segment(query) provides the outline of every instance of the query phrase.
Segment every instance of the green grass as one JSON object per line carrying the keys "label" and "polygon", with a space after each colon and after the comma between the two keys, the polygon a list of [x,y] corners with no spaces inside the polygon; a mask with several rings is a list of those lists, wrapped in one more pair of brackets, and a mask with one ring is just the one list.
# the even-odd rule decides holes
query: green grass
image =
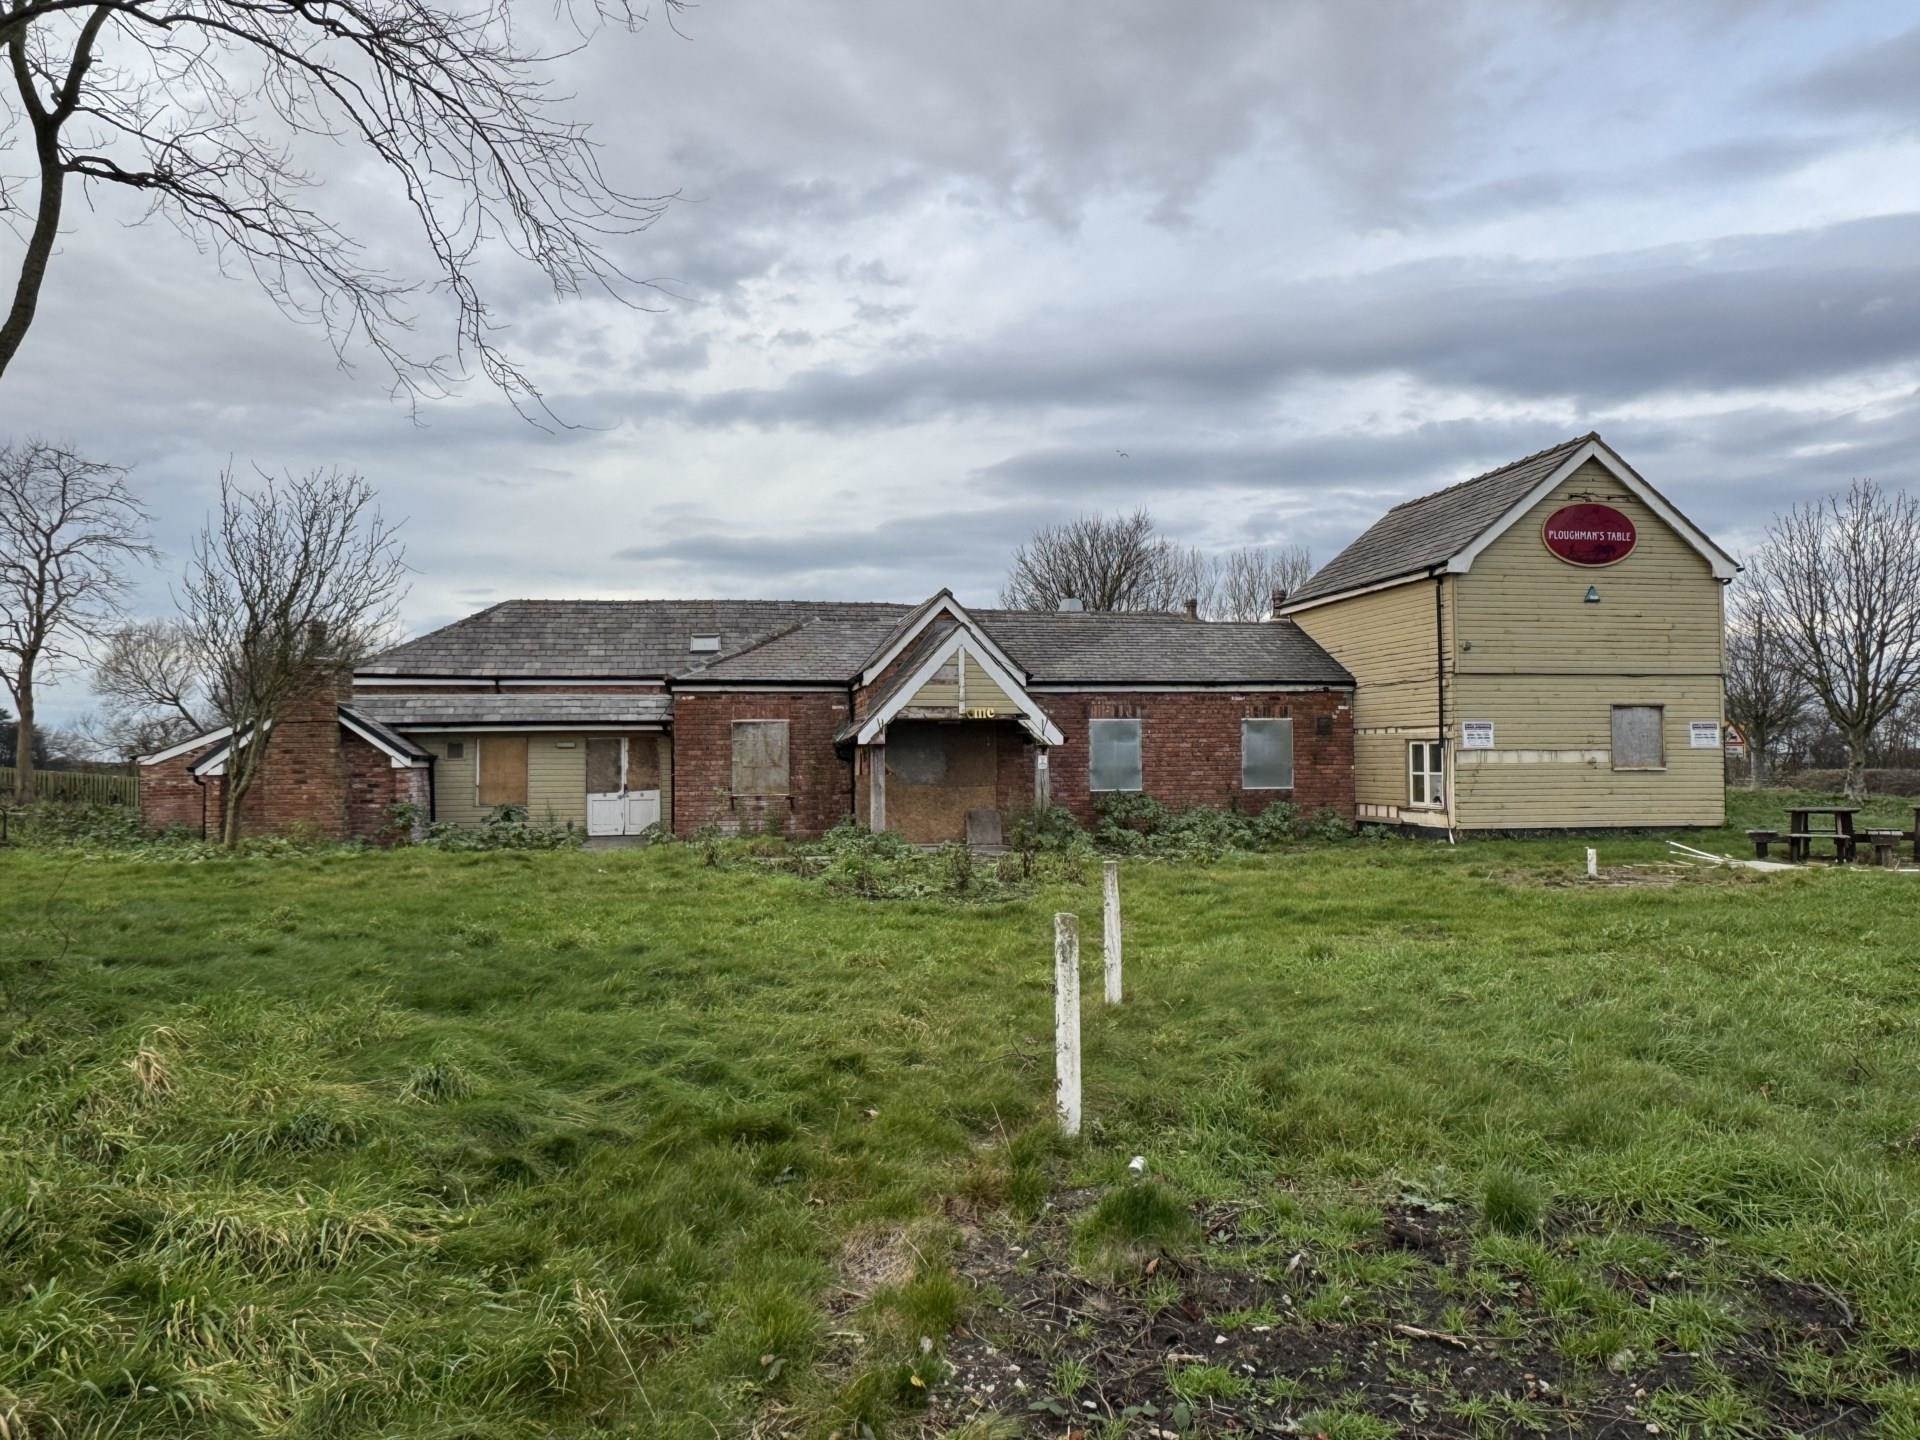
{"label": "green grass", "polygon": [[[1843,1353],[1788,1357],[1806,1388],[1873,1397],[1888,1434],[1920,1434],[1920,1401],[1903,1358],[1920,1349],[1920,1018],[1914,978],[1920,880],[1865,872],[1693,873],[1676,884],[1589,887],[1577,879],[1588,843],[1613,867],[1665,858],[1654,836],[1462,843],[1360,842],[1198,865],[1128,864],[1128,1003],[1108,1011],[1088,956],[1085,1137],[1066,1145],[1052,1131],[1051,913],[1074,908],[1098,937],[1098,878],[1001,903],[863,902],[796,875],[705,864],[694,846],[619,853],[329,854],[197,863],[0,851],[0,1155],[0,1391],[6,1433],[93,1435],[475,1435],[904,1432],[941,1381],[947,1332],[979,1299],[953,1275],[953,1215],[1017,1227],[1070,1187],[1100,1187],[1084,1237],[1093,1248],[1182,1248],[1196,1239],[1174,1197],[1240,1206],[1302,1313],[1390,1319],[1404,1265],[1365,1243],[1395,1196],[1487,1211],[1459,1302],[1511,1306],[1511,1328],[1547,1322],[1568,1358],[1597,1368],[1628,1352],[1697,1347],[1739,1330],[1742,1287],[1768,1271],[1843,1295],[1860,1328]],[[1731,1381],[1654,1405],[1671,1429],[1741,1433],[1751,1420]],[[1713,1298],[1632,1305],[1605,1278],[1677,1266]],[[1735,853],[1782,799],[1738,797],[1735,823],[1694,843]],[[1714,1238],[1702,1255],[1669,1253],[1649,1234],[1675,1224]],[[1373,1417],[1341,1411],[1315,1421],[1330,1434],[1381,1434]],[[1542,1228],[1571,1214],[1591,1233],[1571,1248]],[[1288,1253],[1305,1248],[1323,1278],[1284,1278]],[[1521,1282],[1536,1294],[1540,1322],[1511,1298]],[[1150,1185],[1127,1179],[1131,1155],[1147,1155]]]}

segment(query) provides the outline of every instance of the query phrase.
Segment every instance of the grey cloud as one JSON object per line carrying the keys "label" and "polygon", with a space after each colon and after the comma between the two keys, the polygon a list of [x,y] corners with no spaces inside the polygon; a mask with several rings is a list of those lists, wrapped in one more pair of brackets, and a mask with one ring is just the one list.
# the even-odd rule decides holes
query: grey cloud
{"label": "grey cloud", "polygon": [[1014,333],[863,369],[827,366],[803,370],[780,386],[649,398],[695,425],[838,428],[900,424],[981,412],[1032,414],[1051,408],[1153,406],[1243,407],[1289,382],[1316,376],[1414,375],[1430,383],[1525,397],[1571,397],[1588,404],[1616,402],[1674,387],[1709,388],[1804,383],[1920,357],[1920,214],[1905,214],[1780,235],[1734,237],[1703,247],[1675,247],[1568,262],[1452,260],[1422,262],[1343,280],[1287,283],[1255,305],[1232,291],[1138,325],[1130,314],[1120,326],[1109,309],[1030,319]]}
{"label": "grey cloud", "polygon": [[1734,186],[1793,172],[1850,143],[1846,136],[1808,136],[1783,134],[1744,137],[1686,150],[1650,163],[1643,161],[1610,170],[1562,168],[1501,177],[1437,195],[1417,207],[1423,219],[1433,223],[1475,223],[1510,215],[1541,212],[1580,201],[1627,197],[1644,200],[1670,193],[1693,195],[1702,189]]}
{"label": "grey cloud", "polygon": [[1770,98],[1784,100],[1820,115],[1866,117],[1910,123],[1920,119],[1920,25],[1893,37],[1872,40],[1784,84],[1771,88]]}

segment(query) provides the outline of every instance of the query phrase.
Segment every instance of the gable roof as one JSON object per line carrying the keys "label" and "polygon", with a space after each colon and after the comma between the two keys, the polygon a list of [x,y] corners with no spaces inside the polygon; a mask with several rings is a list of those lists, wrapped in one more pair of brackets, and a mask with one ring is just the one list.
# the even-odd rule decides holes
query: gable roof
{"label": "gable roof", "polygon": [[1586,433],[1449,487],[1394,506],[1287,599],[1286,612],[1358,590],[1419,576],[1441,568],[1465,572],[1479,553],[1572,472],[1590,460],[1599,461],[1707,560],[1717,578],[1730,578],[1739,566],[1640,476],[1595,432]]}
{"label": "gable roof", "polygon": [[[677,684],[853,684],[879,660],[950,603],[1023,684],[1352,684],[1351,674],[1292,622],[1195,622],[1181,615],[1086,612],[966,611],[943,592],[918,606],[813,602],[713,601],[510,601],[384,653],[355,672],[404,689],[405,677],[561,678],[662,676]],[[686,645],[692,633],[721,633],[720,653],[689,655]],[[354,702],[361,710],[394,724],[371,691],[363,689]]]}
{"label": "gable roof", "polygon": [[889,720],[907,706],[936,672],[950,660],[963,655],[979,666],[1019,709],[1019,721],[1042,745],[1055,746],[1064,743],[1063,734],[1023,686],[1020,679],[1002,666],[995,647],[988,643],[976,624],[970,620],[943,631],[921,630],[905,653],[905,662],[876,696],[865,714],[854,719],[836,737],[837,742],[853,737],[864,745],[883,733]]}

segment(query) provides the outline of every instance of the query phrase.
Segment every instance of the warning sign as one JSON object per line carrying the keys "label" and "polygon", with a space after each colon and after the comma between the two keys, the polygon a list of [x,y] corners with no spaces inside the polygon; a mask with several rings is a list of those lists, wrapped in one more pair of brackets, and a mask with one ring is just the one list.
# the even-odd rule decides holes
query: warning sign
{"label": "warning sign", "polygon": [[1495,723],[1487,720],[1467,720],[1462,722],[1462,749],[1495,749]]}
{"label": "warning sign", "polygon": [[1710,748],[1717,749],[1721,747],[1721,734],[1719,721],[1691,721],[1689,725],[1689,748],[1705,749]]}

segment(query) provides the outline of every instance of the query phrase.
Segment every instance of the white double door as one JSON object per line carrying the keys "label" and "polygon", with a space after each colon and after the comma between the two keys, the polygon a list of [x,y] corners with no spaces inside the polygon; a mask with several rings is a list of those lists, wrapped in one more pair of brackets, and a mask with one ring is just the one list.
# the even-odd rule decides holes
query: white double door
{"label": "white double door", "polygon": [[661,795],[658,786],[658,747],[654,736],[589,736],[587,740],[587,831],[590,836],[638,835],[661,820]]}

